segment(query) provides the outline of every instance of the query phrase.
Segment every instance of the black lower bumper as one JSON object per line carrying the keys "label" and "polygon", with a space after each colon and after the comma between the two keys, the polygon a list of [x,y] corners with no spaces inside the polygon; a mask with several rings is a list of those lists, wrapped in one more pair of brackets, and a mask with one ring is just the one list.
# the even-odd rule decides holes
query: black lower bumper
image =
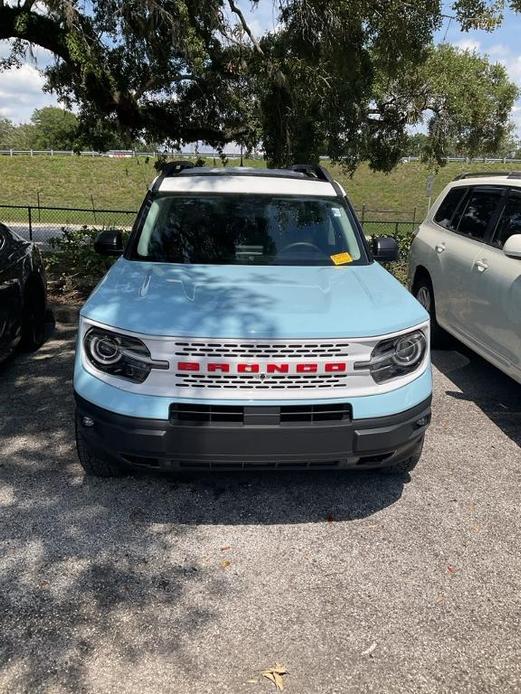
{"label": "black lower bumper", "polygon": [[[417,448],[430,421],[430,398],[413,408],[395,415],[371,419],[324,422],[265,425],[236,424],[227,422],[218,424],[170,422],[124,416],[99,408],[76,395],[78,431],[90,448],[123,464],[142,467],[181,470],[297,469],[302,468],[318,469],[369,468],[396,464],[410,457]],[[85,426],[84,417],[89,417],[91,426]]]}

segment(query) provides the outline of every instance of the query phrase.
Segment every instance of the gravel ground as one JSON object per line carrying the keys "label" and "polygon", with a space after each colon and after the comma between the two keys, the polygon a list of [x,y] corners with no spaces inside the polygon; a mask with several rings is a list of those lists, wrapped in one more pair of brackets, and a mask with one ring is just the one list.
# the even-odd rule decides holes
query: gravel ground
{"label": "gravel ground", "polygon": [[71,378],[75,324],[58,323],[56,333],[36,355],[19,356],[0,371],[0,692],[89,692],[262,693],[276,690],[260,673],[278,663],[286,667],[285,690],[291,694],[363,692],[518,692],[521,688],[521,524],[519,520],[521,459],[520,387],[473,355],[457,350],[436,353],[434,417],[423,459],[408,481],[371,474],[322,473],[222,475],[187,479],[142,475],[111,481],[85,479],[77,462],[73,442]]}

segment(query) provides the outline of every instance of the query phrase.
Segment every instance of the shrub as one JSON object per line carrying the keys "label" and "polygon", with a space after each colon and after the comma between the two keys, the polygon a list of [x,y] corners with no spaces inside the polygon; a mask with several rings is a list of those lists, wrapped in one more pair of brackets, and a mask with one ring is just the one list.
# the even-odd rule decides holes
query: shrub
{"label": "shrub", "polygon": [[[80,229],[71,230],[63,227],[61,236],[53,238],[49,241],[52,251],[46,255],[47,268],[51,276],[58,281],[63,291],[78,291],[82,293],[89,293],[96,285],[116,259],[99,255],[94,249],[94,240],[101,229],[92,228],[85,226]],[[123,232],[124,236],[128,236],[128,232]]]}

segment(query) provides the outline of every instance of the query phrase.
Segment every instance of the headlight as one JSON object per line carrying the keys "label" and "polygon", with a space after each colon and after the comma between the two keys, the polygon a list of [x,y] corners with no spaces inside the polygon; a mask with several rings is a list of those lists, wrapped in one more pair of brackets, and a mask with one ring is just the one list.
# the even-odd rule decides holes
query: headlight
{"label": "headlight", "polygon": [[420,330],[381,341],[374,348],[369,362],[360,362],[354,365],[355,369],[368,369],[376,383],[381,383],[410,373],[417,369],[424,359],[427,349],[427,340],[425,334]]}
{"label": "headlight", "polygon": [[84,339],[84,345],[85,353],[90,363],[98,370],[137,383],[143,383],[153,369],[169,369],[169,362],[153,360],[148,349],[144,343],[137,338],[108,331],[94,326],[86,332]]}
{"label": "headlight", "polygon": [[415,333],[401,337],[395,344],[394,349],[393,360],[396,365],[402,367],[408,367],[417,365],[422,359],[425,352],[426,342],[423,333]]}

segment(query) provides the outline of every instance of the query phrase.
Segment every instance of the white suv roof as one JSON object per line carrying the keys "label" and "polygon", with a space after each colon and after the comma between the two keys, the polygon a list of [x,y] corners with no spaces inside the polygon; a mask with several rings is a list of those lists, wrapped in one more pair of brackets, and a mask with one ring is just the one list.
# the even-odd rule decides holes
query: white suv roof
{"label": "white suv roof", "polygon": [[304,165],[291,169],[271,169],[247,167],[213,168],[197,167],[189,163],[175,162],[167,164],[162,174],[152,183],[151,190],[163,192],[216,193],[229,193],[288,195],[336,197],[340,194],[345,195],[344,190],[332,179],[327,171],[320,166]]}
{"label": "white suv roof", "polygon": [[491,172],[471,172],[462,174],[449,183],[449,187],[484,185],[507,185],[513,187],[521,187],[521,172],[517,171],[505,172]]}

